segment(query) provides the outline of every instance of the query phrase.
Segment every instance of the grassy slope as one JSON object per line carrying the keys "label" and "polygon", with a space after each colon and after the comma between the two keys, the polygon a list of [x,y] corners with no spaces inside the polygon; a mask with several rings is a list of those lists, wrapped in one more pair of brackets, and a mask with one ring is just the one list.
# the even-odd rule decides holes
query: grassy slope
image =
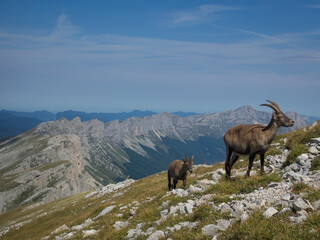
{"label": "grassy slope", "polygon": [[[82,223],[88,218],[95,218],[106,206],[117,205],[110,213],[95,220],[94,224],[88,228],[100,229],[99,233],[86,239],[124,239],[128,230],[136,227],[137,224],[143,222],[147,224],[141,229],[145,230],[151,226],[163,231],[167,226],[172,226],[177,223],[185,221],[199,221],[200,225],[194,230],[183,229],[168,236],[174,239],[212,239],[201,235],[201,227],[212,223],[221,218],[229,218],[228,215],[213,210],[210,206],[204,205],[195,209],[193,213],[186,216],[180,215],[176,217],[170,217],[159,226],[153,226],[152,222],[160,219],[160,207],[163,201],[170,200],[169,206],[174,205],[187,199],[174,196],[169,196],[159,200],[167,192],[167,181],[165,171],[137,181],[126,190],[125,194],[113,198],[111,194],[95,199],[85,199],[86,192],[27,210],[21,207],[0,215],[0,227],[7,225],[7,223],[18,219],[22,222],[42,213],[49,212],[49,214],[23,226],[19,229],[10,231],[0,239],[40,239],[64,224],[70,227]],[[288,220],[288,213],[267,219],[262,216],[262,212],[258,210],[252,214],[244,224],[237,222],[219,237],[223,239],[319,239],[320,229],[320,213],[313,213],[303,224],[291,225]],[[280,181],[279,175],[275,173],[262,176],[258,175],[250,178],[236,177],[231,183],[222,179],[204,193],[193,194],[197,196],[210,193],[216,194],[213,201],[217,205],[222,202],[230,200],[228,195],[236,193],[246,193],[265,185],[273,181]],[[117,232],[113,227],[114,221],[126,221],[130,215],[129,208],[122,211],[118,208],[129,204],[136,200],[141,203],[135,215],[130,221],[130,225]],[[187,184],[194,184],[198,176],[204,175],[200,178],[210,178],[210,174],[204,174],[225,166],[221,163],[208,167],[198,167],[195,171],[195,176],[188,178]],[[287,137],[287,143],[293,143],[295,138],[303,139],[303,131],[308,135],[307,139],[316,136],[308,131],[299,130],[295,133],[291,133],[277,137],[276,141],[281,143],[280,139]],[[295,185],[294,192],[307,192],[307,198],[313,201],[320,198],[320,193],[310,187]],[[242,162],[238,161],[233,169],[247,167],[247,161]],[[81,231],[72,239],[83,239]],[[277,152],[274,147],[268,152],[273,154]],[[123,217],[116,217],[117,213],[122,213]],[[320,124],[315,129],[309,131],[318,131]],[[150,201],[145,201],[148,197],[154,198]],[[294,145],[290,150],[295,150]],[[53,234],[50,239],[55,239]]]}

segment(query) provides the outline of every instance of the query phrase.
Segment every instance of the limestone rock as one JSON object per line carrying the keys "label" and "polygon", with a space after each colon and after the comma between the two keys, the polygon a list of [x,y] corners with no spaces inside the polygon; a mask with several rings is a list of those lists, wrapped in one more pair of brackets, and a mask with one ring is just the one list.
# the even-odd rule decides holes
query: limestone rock
{"label": "limestone rock", "polygon": [[117,206],[113,205],[111,206],[109,206],[102,210],[99,214],[99,215],[96,216],[95,219],[99,217],[103,216],[110,212],[110,211]]}
{"label": "limestone rock", "polygon": [[69,230],[70,228],[64,224],[52,232],[50,233],[53,234],[57,234],[61,232]]}
{"label": "limestone rock", "polygon": [[129,222],[127,221],[116,221],[114,225],[113,226],[115,229],[120,230],[120,229],[125,227],[129,225]]}
{"label": "limestone rock", "polygon": [[164,237],[165,235],[163,231],[159,230],[160,231],[157,231],[150,235],[147,239],[148,240],[158,240],[160,238]]}
{"label": "limestone rock", "polygon": [[269,218],[271,217],[279,211],[277,210],[273,207],[269,207],[263,214],[264,217]]}
{"label": "limestone rock", "polygon": [[303,210],[308,211],[312,210],[311,206],[305,202],[302,198],[298,198],[297,200],[293,202],[293,207],[296,212]]}
{"label": "limestone rock", "polygon": [[82,231],[83,235],[83,237],[86,237],[91,236],[97,234],[98,231],[93,229],[89,230],[84,230]]}

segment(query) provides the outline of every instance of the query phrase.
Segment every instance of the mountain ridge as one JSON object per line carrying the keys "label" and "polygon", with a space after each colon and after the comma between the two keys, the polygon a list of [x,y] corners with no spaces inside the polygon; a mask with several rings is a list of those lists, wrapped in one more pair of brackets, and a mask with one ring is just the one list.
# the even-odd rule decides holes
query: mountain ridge
{"label": "mountain ridge", "polygon": [[[235,125],[244,123],[251,124],[259,123],[267,124],[271,117],[271,113],[256,110],[250,106],[244,106],[237,109],[219,113],[212,113],[182,117],[165,112],[148,116],[142,118],[136,117],[129,118],[122,121],[116,120],[105,123],[96,119],[82,122],[79,116],[71,120],[63,118],[57,120],[40,123],[37,127],[0,144],[0,182],[4,183],[0,196],[3,202],[7,202],[6,206],[2,206],[1,211],[10,208],[10,199],[17,197],[17,205],[26,203],[28,199],[32,202],[36,199],[41,198],[51,200],[48,196],[61,186],[66,185],[68,186],[60,197],[67,196],[73,193],[82,191],[86,189],[99,188],[99,186],[129,178],[139,179],[158,172],[164,170],[173,159],[179,159],[186,154],[196,156],[195,164],[210,164],[224,160],[224,145],[222,137],[226,130]],[[308,124],[299,114],[292,114],[296,123],[295,128],[302,127]],[[72,174],[72,179],[63,177],[74,164],[80,167],[78,172]],[[76,181],[83,182],[81,186],[73,185]],[[46,194],[48,183],[53,188]],[[24,191],[30,187],[30,191],[24,194]],[[40,197],[37,192],[44,193]],[[66,150],[71,154],[65,155]],[[21,196],[28,196],[28,198],[21,198]]]}

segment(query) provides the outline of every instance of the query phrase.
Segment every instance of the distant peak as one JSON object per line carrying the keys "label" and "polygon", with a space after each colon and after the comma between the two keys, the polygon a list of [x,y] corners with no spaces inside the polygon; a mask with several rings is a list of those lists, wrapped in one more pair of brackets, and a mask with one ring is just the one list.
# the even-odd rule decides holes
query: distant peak
{"label": "distant peak", "polygon": [[57,120],[58,121],[66,121],[68,120],[64,117],[62,117]]}
{"label": "distant peak", "polygon": [[240,111],[238,110],[245,111],[255,111],[255,109],[250,105],[246,105],[242,106],[235,110],[236,111]]}
{"label": "distant peak", "polygon": [[81,118],[78,116],[74,118],[70,121],[76,122],[74,121],[78,121],[79,122],[80,121],[81,123]]}

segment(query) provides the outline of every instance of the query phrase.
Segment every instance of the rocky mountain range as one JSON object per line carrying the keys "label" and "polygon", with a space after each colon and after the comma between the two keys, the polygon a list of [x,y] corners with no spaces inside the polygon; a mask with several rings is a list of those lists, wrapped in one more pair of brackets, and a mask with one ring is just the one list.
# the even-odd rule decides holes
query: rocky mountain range
{"label": "rocky mountain range", "polygon": [[[141,118],[133,117],[122,121],[116,120],[105,123],[96,119],[82,122],[79,117],[69,120],[64,118],[54,121],[43,122],[33,129],[0,144],[0,179],[1,183],[0,200],[0,212],[21,205],[39,200],[49,201],[87,190],[98,188],[111,182],[117,182],[129,178],[137,179],[164,170],[173,159],[181,159],[185,154],[195,155],[195,164],[205,163],[210,164],[224,160],[224,146],[222,137],[226,130],[235,125],[243,123],[253,124],[258,123],[267,124],[271,117],[270,113],[256,110],[250,106],[244,106],[235,110],[219,113],[197,115],[182,117],[168,113],[161,113]],[[295,127],[286,131],[309,125],[308,119],[289,111],[287,115],[295,121]]]}
{"label": "rocky mountain range", "polygon": [[[143,117],[153,115],[158,113],[151,111],[144,111],[134,110],[130,112],[110,113],[88,113],[79,111],[75,111],[71,110],[55,113],[47,111],[23,112],[7,110],[0,110],[0,142],[24,132],[33,128],[37,126],[40,122],[53,121],[59,119],[63,117],[68,120],[72,120],[73,118],[78,117],[83,121],[88,121],[93,119],[97,119],[103,122],[108,122],[113,120],[117,120],[121,121],[131,117]],[[183,117],[194,115],[198,115],[193,112],[180,112],[171,113]]]}

